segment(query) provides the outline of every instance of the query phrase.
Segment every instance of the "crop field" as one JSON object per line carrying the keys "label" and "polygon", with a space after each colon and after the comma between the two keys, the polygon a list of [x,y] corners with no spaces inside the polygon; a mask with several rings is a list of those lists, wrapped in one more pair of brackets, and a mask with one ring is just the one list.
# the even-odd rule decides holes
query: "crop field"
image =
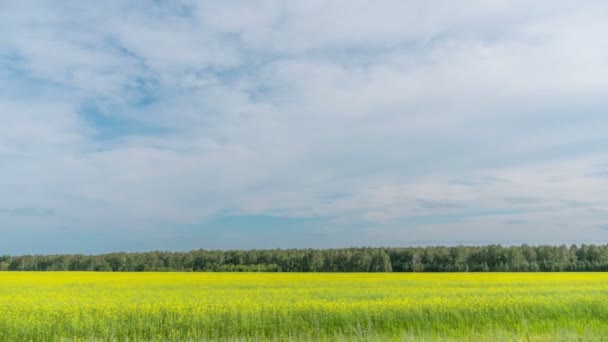
{"label": "crop field", "polygon": [[0,341],[99,341],[298,340],[360,340],[499,340],[511,341],[599,340],[608,335],[608,273],[571,273],[393,274],[211,273],[114,273],[58,272],[35,273],[0,272]]}

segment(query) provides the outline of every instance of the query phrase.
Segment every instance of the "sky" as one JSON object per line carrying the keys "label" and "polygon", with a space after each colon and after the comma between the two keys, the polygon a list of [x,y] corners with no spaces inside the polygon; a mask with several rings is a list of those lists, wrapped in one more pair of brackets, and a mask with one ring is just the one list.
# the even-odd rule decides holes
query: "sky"
{"label": "sky", "polygon": [[608,241],[608,52],[608,4],[604,1],[406,1],[402,0],[182,1],[73,1],[0,1],[0,254],[53,253],[98,253],[116,251],[438,245],[604,243]]}

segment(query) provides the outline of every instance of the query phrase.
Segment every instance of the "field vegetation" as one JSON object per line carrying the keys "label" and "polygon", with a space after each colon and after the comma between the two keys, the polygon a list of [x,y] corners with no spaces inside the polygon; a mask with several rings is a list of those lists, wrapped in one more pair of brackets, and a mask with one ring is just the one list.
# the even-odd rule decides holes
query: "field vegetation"
{"label": "field vegetation", "polygon": [[97,341],[294,340],[471,340],[555,341],[564,340],[599,340],[608,334],[608,274],[598,273],[262,273],[113,273],[91,272],[1,272],[0,277],[0,341]]}

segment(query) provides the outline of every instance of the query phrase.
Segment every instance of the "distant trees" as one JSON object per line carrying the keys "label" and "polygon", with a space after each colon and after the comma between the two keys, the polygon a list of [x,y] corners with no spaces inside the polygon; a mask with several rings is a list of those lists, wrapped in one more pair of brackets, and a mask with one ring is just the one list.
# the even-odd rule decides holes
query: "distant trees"
{"label": "distant trees", "polygon": [[171,271],[256,272],[478,272],[497,271],[530,272],[543,271],[547,272],[570,271],[608,271],[608,245],[554,246],[530,246],[525,245],[504,247],[499,245],[478,246],[383,248],[310,249],[238,250],[221,251],[199,250],[187,252],[175,252],[157,251],[142,253],[115,253],[96,255],[46,255],[0,256],[0,270],[25,271],[113,271],[117,272]]}

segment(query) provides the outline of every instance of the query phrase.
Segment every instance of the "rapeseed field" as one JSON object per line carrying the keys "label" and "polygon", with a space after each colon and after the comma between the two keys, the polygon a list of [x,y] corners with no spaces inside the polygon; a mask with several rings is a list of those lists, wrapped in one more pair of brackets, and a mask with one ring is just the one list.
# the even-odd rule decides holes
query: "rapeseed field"
{"label": "rapeseed field", "polygon": [[373,274],[215,273],[124,273],[52,272],[38,273],[0,272],[0,341],[121,341],[278,340],[327,340],[467,340],[472,341],[487,340],[512,341],[599,340],[608,338],[608,273],[539,273]]}

